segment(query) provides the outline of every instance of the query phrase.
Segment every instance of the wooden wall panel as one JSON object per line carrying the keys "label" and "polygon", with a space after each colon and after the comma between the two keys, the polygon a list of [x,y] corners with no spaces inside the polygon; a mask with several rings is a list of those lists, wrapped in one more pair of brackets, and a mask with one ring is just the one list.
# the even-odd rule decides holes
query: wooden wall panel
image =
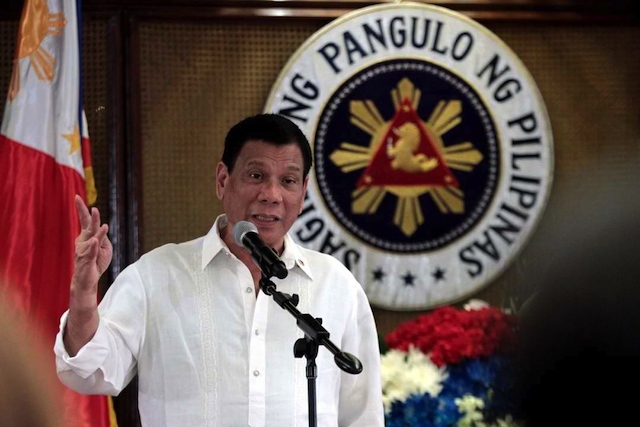
{"label": "wooden wall panel", "polygon": [[219,21],[206,24],[170,23],[142,23],[139,28],[140,48],[141,176],[142,196],[142,251],[145,252],[167,242],[187,240],[206,234],[222,208],[215,195],[215,168],[221,156],[225,134],[230,127],[245,116],[261,112],[271,87],[280,69],[289,56],[318,26],[313,24],[250,23],[229,21]]}

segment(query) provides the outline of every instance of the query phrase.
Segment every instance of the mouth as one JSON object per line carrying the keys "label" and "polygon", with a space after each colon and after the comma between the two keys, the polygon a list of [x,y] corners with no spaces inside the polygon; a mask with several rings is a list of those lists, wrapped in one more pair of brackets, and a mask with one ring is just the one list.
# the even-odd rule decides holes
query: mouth
{"label": "mouth", "polygon": [[251,216],[252,220],[254,220],[261,223],[274,223],[280,220],[277,216],[271,215],[256,214]]}

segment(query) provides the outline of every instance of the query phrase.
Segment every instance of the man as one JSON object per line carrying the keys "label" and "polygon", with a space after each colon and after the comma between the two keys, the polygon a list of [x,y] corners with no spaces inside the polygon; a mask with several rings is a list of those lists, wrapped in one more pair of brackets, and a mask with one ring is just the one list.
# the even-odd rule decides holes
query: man
{"label": "man", "polygon": [[68,386],[82,393],[117,395],[137,372],[141,421],[147,426],[308,426],[306,359],[293,357],[294,341],[304,336],[291,315],[258,289],[261,273],[248,251],[234,242],[232,228],[240,220],[254,223],[262,239],[279,253],[289,272],[284,280],[272,279],[280,292],[299,295],[298,311],[322,318],[323,327],[331,333],[330,340],[344,351],[356,355],[365,367],[357,376],[339,370],[330,351],[320,346],[317,359],[317,426],[384,426],[376,326],[364,292],[350,272],[333,257],[297,246],[287,233],[301,211],[313,157],[307,139],[293,123],[279,115],[263,114],[242,120],[227,133],[222,161],[217,165],[217,193],[226,214],[219,216],[206,236],[189,242],[165,245],[146,254],[119,275],[97,308],[96,303],[98,279],[111,261],[111,246],[97,209],[88,210],[78,197],[76,202],[83,230],[76,241],[76,258],[69,309],[62,317],[55,348],[59,378]]}

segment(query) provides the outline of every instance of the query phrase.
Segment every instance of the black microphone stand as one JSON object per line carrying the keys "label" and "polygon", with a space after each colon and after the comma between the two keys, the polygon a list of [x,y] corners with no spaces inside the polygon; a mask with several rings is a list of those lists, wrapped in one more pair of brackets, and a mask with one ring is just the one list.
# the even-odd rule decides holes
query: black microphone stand
{"label": "black microphone stand", "polygon": [[330,333],[321,326],[321,318],[315,318],[309,314],[300,313],[296,307],[300,299],[297,294],[290,295],[276,291],[276,285],[263,273],[259,283],[262,290],[265,294],[271,296],[278,305],[293,315],[299,328],[305,333],[304,338],[298,339],[294,345],[294,356],[299,359],[304,355],[307,359],[306,371],[308,390],[309,427],[317,427],[316,394],[317,367],[315,361],[318,351],[319,345],[324,345],[334,356],[334,360],[338,367],[349,374],[359,374],[363,369],[360,361],[353,355],[342,351],[329,340]]}

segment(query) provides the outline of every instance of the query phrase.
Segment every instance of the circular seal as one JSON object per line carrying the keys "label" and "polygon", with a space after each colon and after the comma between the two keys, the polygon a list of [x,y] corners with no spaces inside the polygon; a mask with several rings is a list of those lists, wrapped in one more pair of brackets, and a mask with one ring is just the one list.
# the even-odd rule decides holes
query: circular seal
{"label": "circular seal", "polygon": [[413,3],[368,6],[345,15],[319,30],[302,45],[285,66],[272,89],[264,110],[281,114],[298,124],[314,146],[314,166],[303,211],[290,232],[299,244],[330,254],[342,261],[362,284],[372,305],[395,310],[423,310],[465,299],[488,284],[507,268],[532,234],[546,205],[552,183],[553,161],[553,141],[548,116],[536,84],[520,60],[498,37],[482,25],[460,14],[438,6]]}

